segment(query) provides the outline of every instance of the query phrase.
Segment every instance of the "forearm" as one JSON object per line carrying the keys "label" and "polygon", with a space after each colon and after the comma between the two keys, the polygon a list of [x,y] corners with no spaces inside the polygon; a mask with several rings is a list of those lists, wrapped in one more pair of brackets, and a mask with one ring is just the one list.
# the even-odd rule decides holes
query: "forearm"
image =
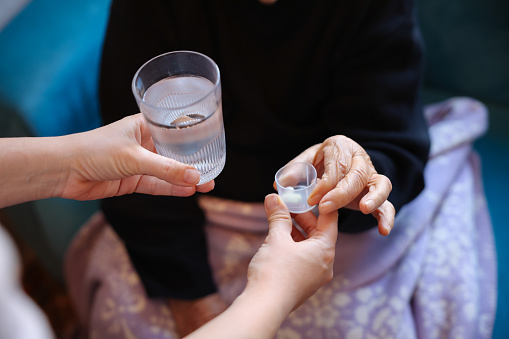
{"label": "forearm", "polygon": [[2,207],[37,199],[41,199],[58,196],[68,177],[68,169],[71,159],[71,154],[69,147],[72,142],[72,138],[66,137],[47,137],[43,138],[6,138],[0,139],[0,207]]}
{"label": "forearm", "polygon": [[269,293],[261,293],[257,291],[246,289],[234,302],[226,311],[188,336],[187,339],[214,338],[230,338],[241,339],[254,338],[258,339],[273,338],[282,323],[286,318],[293,308],[291,302],[285,302],[284,298],[273,291],[266,291]]}

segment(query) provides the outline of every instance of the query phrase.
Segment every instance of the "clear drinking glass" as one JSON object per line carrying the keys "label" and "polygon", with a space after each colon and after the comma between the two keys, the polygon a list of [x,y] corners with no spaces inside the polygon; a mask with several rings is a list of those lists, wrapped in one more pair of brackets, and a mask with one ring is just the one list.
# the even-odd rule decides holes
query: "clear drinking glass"
{"label": "clear drinking glass", "polygon": [[309,196],[316,186],[317,182],[317,173],[315,168],[312,164],[304,162],[292,162],[279,169],[275,176],[275,178],[278,194],[285,203],[291,213],[303,213],[310,210],[315,206],[311,206],[306,202]]}
{"label": "clear drinking glass", "polygon": [[149,127],[154,143],[159,154],[193,166],[202,174],[199,184],[207,183],[217,177],[224,167],[226,156],[225,134],[224,130],[221,97],[220,73],[218,67],[212,59],[205,55],[190,51],[176,51],[157,56],[142,65],[133,78],[132,90],[141,111]]}

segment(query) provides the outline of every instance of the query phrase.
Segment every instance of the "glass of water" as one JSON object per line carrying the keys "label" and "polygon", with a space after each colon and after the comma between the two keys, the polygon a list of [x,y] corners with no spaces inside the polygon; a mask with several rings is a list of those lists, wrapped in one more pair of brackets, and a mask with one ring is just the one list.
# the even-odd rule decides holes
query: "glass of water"
{"label": "glass of water", "polygon": [[157,152],[162,155],[193,166],[202,174],[199,184],[203,184],[216,178],[225,166],[226,150],[221,97],[221,89],[219,68],[212,59],[205,55],[190,51],[176,51],[160,55],[146,62],[136,73],[132,82],[132,90],[141,111],[149,127]]}
{"label": "glass of water", "polygon": [[315,208],[307,203],[307,199],[316,186],[317,182],[317,173],[315,168],[312,164],[304,162],[292,162],[283,167],[276,173],[275,178],[278,194],[285,203],[291,213],[303,213]]}

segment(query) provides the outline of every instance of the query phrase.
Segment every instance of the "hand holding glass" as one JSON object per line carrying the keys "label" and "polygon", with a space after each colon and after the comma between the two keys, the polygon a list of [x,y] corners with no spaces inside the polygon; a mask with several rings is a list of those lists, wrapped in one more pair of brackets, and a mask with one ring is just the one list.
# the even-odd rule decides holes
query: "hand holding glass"
{"label": "hand holding glass", "polygon": [[217,177],[224,167],[226,156],[225,136],[222,113],[220,75],[219,69],[212,59],[200,53],[188,51],[177,51],[160,55],[148,61],[138,70],[133,79],[132,89],[139,107],[149,127],[157,152],[162,155],[193,166],[201,173],[200,185],[212,180]]}

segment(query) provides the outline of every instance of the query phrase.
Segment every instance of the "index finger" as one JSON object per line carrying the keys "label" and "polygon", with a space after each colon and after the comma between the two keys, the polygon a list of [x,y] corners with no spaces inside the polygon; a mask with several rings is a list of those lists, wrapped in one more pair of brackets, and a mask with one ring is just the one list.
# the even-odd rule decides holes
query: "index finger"
{"label": "index finger", "polygon": [[335,188],[350,170],[353,165],[352,161],[351,153],[338,147],[336,144],[330,144],[323,147],[323,160],[324,172],[316,187],[310,195],[308,199],[308,204],[311,206],[318,204],[327,193]]}

